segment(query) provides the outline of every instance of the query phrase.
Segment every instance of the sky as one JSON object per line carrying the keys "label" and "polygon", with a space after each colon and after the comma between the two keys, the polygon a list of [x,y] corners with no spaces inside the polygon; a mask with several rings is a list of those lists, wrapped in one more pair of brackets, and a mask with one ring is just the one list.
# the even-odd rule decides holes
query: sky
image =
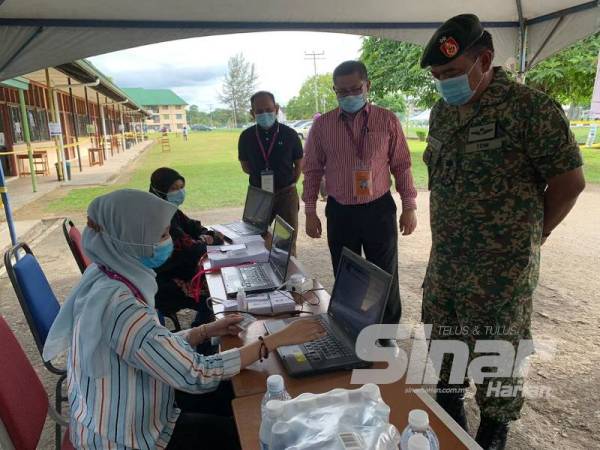
{"label": "sky", "polygon": [[332,72],[336,65],[345,60],[359,58],[362,37],[350,35],[314,32],[262,32],[187,39],[145,46],[90,58],[95,65],[121,87],[170,88],[190,104],[196,104],[202,112],[224,106],[218,99],[229,58],[239,52],[243,53],[247,61],[254,63],[258,78],[258,88],[272,91],[280,104],[285,105],[289,99],[297,94],[303,82],[314,74],[313,61],[305,59],[305,52],[325,52],[324,59],[317,61],[317,73]]}

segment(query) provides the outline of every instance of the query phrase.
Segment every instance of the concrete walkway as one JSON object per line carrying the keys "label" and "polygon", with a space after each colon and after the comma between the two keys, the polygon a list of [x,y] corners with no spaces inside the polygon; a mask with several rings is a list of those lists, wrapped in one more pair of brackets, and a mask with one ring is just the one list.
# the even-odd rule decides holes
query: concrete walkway
{"label": "concrete walkway", "polygon": [[[21,208],[62,186],[71,186],[75,187],[108,185],[115,181],[124,167],[126,167],[152,146],[153,141],[149,140],[140,143],[127,150],[113,156],[106,160],[103,166],[83,167],[83,171],[79,171],[78,167],[72,167],[72,180],[66,183],[58,182],[56,176],[37,176],[37,192],[33,193],[30,176],[9,178],[7,184],[9,199],[13,214]],[[23,220],[15,223],[18,240],[26,240],[36,233],[42,222],[41,220]],[[3,206],[0,209],[0,254],[10,247],[11,243]]]}

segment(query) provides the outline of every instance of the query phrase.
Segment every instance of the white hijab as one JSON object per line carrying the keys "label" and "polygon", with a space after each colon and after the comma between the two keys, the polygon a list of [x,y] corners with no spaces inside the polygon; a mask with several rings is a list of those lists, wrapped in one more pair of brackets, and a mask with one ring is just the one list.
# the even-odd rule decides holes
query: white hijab
{"label": "white hijab", "polygon": [[90,265],[60,310],[49,332],[44,347],[43,356],[46,362],[69,350],[72,342],[74,326],[77,320],[84,331],[80,336],[80,354],[82,371],[92,377],[102,377],[108,370],[109,347],[108,342],[103,342],[109,316],[106,311],[115,295],[127,287],[123,283],[109,278],[97,266],[103,266],[129,280],[141,293],[149,306],[154,307],[154,299],[157,289],[154,271],[142,265],[140,256],[153,257],[153,245],[158,243],[176,210],[176,206],[150,193],[128,189],[97,197],[88,208],[88,217],[96,229],[87,226],[83,233],[83,246],[86,254],[94,264]]}

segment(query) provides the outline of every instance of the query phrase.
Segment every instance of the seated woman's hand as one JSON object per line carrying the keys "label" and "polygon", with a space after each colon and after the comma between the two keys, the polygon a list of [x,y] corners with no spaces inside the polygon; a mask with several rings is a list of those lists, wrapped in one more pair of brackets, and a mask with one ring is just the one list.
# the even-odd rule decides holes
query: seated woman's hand
{"label": "seated woman's hand", "polygon": [[276,347],[301,344],[310,341],[318,339],[326,335],[326,332],[318,320],[310,318],[308,319],[299,319],[292,322],[284,328],[266,337],[265,340],[270,350],[274,350],[273,346]]}
{"label": "seated woman's hand", "polygon": [[207,245],[213,245],[214,241],[214,239],[212,236],[208,235],[203,235],[199,238]]}
{"label": "seated woman's hand", "polygon": [[229,335],[236,335],[242,331],[243,331],[241,327],[236,325],[244,319],[240,314],[229,314],[223,318],[210,323],[206,324],[208,337],[222,336]]}

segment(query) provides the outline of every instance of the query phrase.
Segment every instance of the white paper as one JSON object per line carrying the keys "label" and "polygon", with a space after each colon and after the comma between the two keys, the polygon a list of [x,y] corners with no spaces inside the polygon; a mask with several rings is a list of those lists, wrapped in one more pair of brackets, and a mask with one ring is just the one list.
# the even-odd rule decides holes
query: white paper
{"label": "white paper", "polygon": [[207,246],[207,252],[211,253],[226,252],[230,252],[242,250],[244,250],[248,247],[244,244],[234,244],[232,245],[216,245],[218,246],[211,245]]}
{"label": "white paper", "polygon": [[50,136],[58,136],[62,134],[61,126],[60,122],[49,122],[48,124],[49,128]]}

